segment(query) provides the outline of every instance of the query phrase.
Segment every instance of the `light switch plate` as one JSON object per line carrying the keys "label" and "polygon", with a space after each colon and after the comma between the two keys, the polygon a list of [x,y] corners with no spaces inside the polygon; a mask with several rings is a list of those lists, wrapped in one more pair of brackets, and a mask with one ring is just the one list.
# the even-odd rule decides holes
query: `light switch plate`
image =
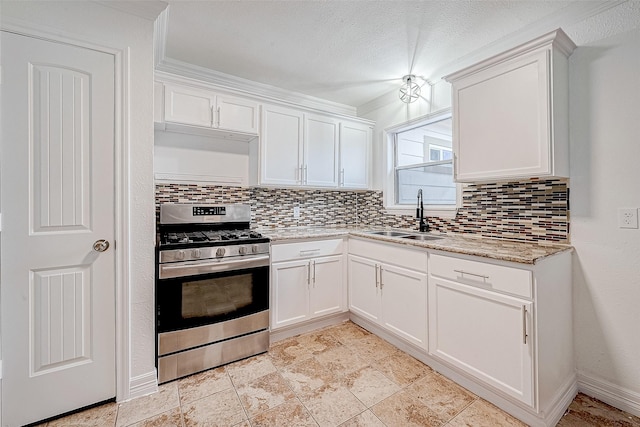
{"label": "light switch plate", "polygon": [[618,224],[619,228],[637,229],[639,228],[638,215],[638,208],[618,208]]}

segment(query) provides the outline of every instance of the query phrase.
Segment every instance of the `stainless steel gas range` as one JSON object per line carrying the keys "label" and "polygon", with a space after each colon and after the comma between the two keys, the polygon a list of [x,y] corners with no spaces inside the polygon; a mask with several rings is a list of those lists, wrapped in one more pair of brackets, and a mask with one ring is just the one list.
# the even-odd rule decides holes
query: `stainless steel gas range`
{"label": "stainless steel gas range", "polygon": [[157,362],[159,383],[165,382],[267,351],[269,342],[269,239],[250,229],[250,205],[162,204],[160,208],[160,220],[158,228],[156,299],[157,311]]}

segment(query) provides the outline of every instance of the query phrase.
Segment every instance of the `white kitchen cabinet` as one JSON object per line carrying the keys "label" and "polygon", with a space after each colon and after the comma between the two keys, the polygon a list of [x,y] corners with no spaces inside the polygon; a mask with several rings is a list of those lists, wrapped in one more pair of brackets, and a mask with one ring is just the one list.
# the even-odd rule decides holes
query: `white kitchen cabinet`
{"label": "white kitchen cabinet", "polygon": [[428,298],[429,356],[445,366],[472,378],[493,394],[481,396],[490,399],[503,398],[529,409],[515,414],[531,425],[555,424],[570,401],[561,400],[571,395],[575,382],[572,327],[571,253],[566,251],[537,261],[534,265],[509,263],[461,255],[429,254]]}
{"label": "white kitchen cabinet", "polygon": [[380,323],[381,304],[379,288],[379,265],[376,261],[353,255],[348,255],[348,276],[349,298],[349,309],[353,312],[367,319],[377,323]]}
{"label": "white kitchen cabinet", "polygon": [[344,261],[343,242],[340,238],[320,241],[310,241],[272,245],[272,266],[271,329],[276,330],[283,327],[294,325],[303,321],[346,311],[346,285],[345,281],[346,271]]}
{"label": "white kitchen cabinet", "polygon": [[260,170],[258,184],[291,187],[367,189],[369,185],[371,130],[369,125],[356,122],[344,121],[337,117],[310,113],[278,106],[264,105],[262,109],[262,122],[261,137],[258,149]]}
{"label": "white kitchen cabinet", "polygon": [[260,184],[287,186],[296,186],[302,183],[303,172],[302,168],[303,158],[303,113],[297,110],[277,106],[265,105],[262,110],[262,125],[260,145]]}
{"label": "white kitchen cabinet", "polygon": [[171,84],[164,84],[164,121],[168,123],[175,123],[199,127],[257,135],[258,131],[258,118],[259,104],[254,101],[237,97],[219,94],[214,92],[201,89]]}
{"label": "white kitchen cabinet", "polygon": [[431,276],[429,287],[429,350],[431,354],[472,375],[489,385],[528,405],[533,405],[533,329],[531,324],[533,303],[526,300]]}
{"label": "white kitchen cabinet", "polygon": [[569,177],[568,136],[568,58],[575,46],[562,30],[557,30],[528,43],[445,77],[452,85],[453,146],[455,179],[459,182],[467,182],[535,177]]}
{"label": "white kitchen cabinet", "polygon": [[349,307],[352,312],[375,323],[408,342],[426,350],[427,346],[427,293],[426,252],[360,240],[351,240],[349,252]]}
{"label": "white kitchen cabinet", "polygon": [[304,185],[314,187],[337,187],[338,181],[339,122],[335,119],[327,116],[305,114],[304,121],[304,139],[303,160],[302,164],[303,172],[302,180]]}
{"label": "white kitchen cabinet", "polygon": [[343,121],[340,125],[340,159],[339,166],[340,178],[339,183],[342,188],[365,189],[369,188],[369,179],[370,151],[372,139],[372,132],[370,126],[362,123],[349,122]]}

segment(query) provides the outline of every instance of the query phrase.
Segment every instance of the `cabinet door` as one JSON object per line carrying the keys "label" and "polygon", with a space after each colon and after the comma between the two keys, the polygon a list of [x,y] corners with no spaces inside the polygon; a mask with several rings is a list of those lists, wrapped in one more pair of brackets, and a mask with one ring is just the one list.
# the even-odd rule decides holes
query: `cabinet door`
{"label": "cabinet door", "polygon": [[271,329],[275,329],[302,321],[308,318],[309,310],[309,289],[311,277],[310,264],[309,260],[296,261],[276,263],[272,264],[272,298],[271,321]]}
{"label": "cabinet door", "polygon": [[290,185],[298,185],[302,182],[301,178],[303,129],[303,114],[295,110],[272,106],[264,106],[262,112],[262,125],[260,153],[261,159],[261,184]]}
{"label": "cabinet door", "polygon": [[380,314],[381,310],[380,303],[380,295],[378,269],[378,264],[374,261],[356,256],[349,255],[348,260],[349,306],[350,310],[368,319],[378,323],[380,320]]}
{"label": "cabinet door", "polygon": [[214,94],[206,91],[171,85],[165,85],[165,121],[185,124],[197,126],[209,127],[213,127],[213,113],[215,98]]}
{"label": "cabinet door", "polygon": [[520,299],[430,276],[429,285],[429,353],[480,379],[487,384],[529,405],[533,405],[533,341],[533,303]]}
{"label": "cabinet door", "polygon": [[217,109],[217,127],[222,130],[227,130],[254,134],[258,134],[258,111],[259,107],[258,103],[250,100],[228,96],[218,95],[216,99]]}
{"label": "cabinet door", "polygon": [[343,255],[318,258],[311,261],[310,316],[319,316],[344,311],[344,302]]}
{"label": "cabinet door", "polygon": [[380,274],[380,282],[383,325],[394,333],[423,349],[427,349],[427,278],[426,274],[398,267],[382,264]]}
{"label": "cabinet door", "polygon": [[305,115],[304,162],[303,171],[304,175],[303,179],[305,185],[317,187],[338,187],[338,138],[339,122],[329,117]]}
{"label": "cabinet door", "polygon": [[369,187],[369,174],[371,135],[371,131],[370,127],[362,124],[343,122],[340,129],[340,187],[366,189]]}
{"label": "cabinet door", "polygon": [[492,66],[453,83],[454,151],[456,155],[455,173],[458,181],[471,181],[517,177],[545,176],[551,174],[550,148],[552,141],[550,120],[551,112],[548,50],[542,50]]}

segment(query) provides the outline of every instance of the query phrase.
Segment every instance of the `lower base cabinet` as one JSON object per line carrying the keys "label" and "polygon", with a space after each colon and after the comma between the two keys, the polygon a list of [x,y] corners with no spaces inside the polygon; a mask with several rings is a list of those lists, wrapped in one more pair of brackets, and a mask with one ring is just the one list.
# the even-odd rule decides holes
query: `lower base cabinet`
{"label": "lower base cabinet", "polygon": [[[407,264],[400,266],[380,261],[384,259],[388,261],[383,252],[376,252],[380,244],[357,242],[355,251],[359,253],[366,253],[376,258],[370,258],[359,255],[349,255],[348,260],[349,282],[349,307],[351,311],[367,319],[376,323],[410,343],[422,349],[427,350],[427,274],[417,269],[426,268],[426,253],[422,254],[424,258],[418,256],[417,262],[409,261],[415,269],[406,268]],[[411,256],[404,258],[401,253],[408,251],[415,256],[414,251],[398,248],[400,260],[412,260]],[[357,250],[361,246],[362,252]]]}
{"label": "lower base cabinet", "polygon": [[[327,315],[341,312],[346,310],[345,291],[345,280],[346,272],[341,240],[334,241],[302,242],[272,246],[272,259],[271,272],[271,321],[270,326],[272,330],[296,324],[308,320]],[[297,258],[303,258],[286,261],[277,261],[281,259]]]}
{"label": "lower base cabinet", "polygon": [[533,302],[442,279],[431,277],[429,287],[429,342],[430,354],[439,358],[528,405],[533,405],[533,347],[534,339],[531,321]]}

